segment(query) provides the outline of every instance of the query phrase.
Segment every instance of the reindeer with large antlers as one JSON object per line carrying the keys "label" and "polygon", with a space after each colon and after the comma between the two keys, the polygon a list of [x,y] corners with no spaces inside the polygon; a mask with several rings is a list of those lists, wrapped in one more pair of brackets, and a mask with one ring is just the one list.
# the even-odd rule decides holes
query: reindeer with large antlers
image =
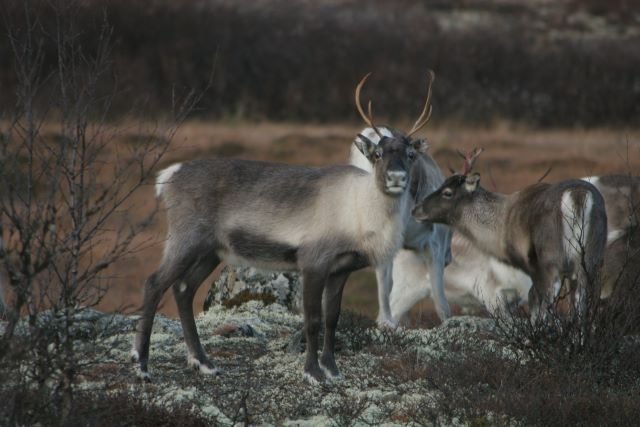
{"label": "reindeer with large antlers", "polygon": [[[443,320],[450,316],[450,309],[444,293],[443,274],[446,266],[451,260],[451,232],[448,227],[438,224],[420,223],[409,217],[404,234],[403,249],[399,251],[394,259],[378,266],[376,270],[379,306],[378,325],[386,327],[396,327],[399,321],[414,304],[430,294],[433,296],[439,317]],[[425,126],[430,121],[432,110],[432,86],[435,76],[433,72],[429,71],[426,101],[420,115],[410,130],[405,134],[388,126],[378,127],[374,125],[370,107],[367,114],[357,101],[359,112],[369,127],[364,129],[355,140],[351,149],[350,163],[372,173],[371,163],[363,146],[365,140],[370,147],[379,144],[387,138],[410,138]],[[425,149],[420,152],[413,163],[410,187],[411,196],[408,202],[407,215],[415,203],[434,191],[445,181],[441,170]],[[358,100],[364,79],[355,93]],[[416,271],[420,271],[420,277],[415,276]]]}
{"label": "reindeer with large antlers", "polygon": [[[371,265],[388,264],[402,244],[402,235],[407,219],[407,205],[414,161],[426,148],[425,142],[405,136],[382,137],[377,145],[363,137],[359,144],[370,163],[373,174],[352,166],[333,166],[317,168],[232,159],[198,159],[172,165],[158,173],[155,192],[166,204],[168,228],[163,257],[159,268],[146,280],[142,315],[138,323],[132,356],[139,364],[139,375],[147,380],[151,330],[158,303],[166,290],[171,286],[177,303],[188,351],[188,363],[202,373],[215,374],[219,372],[210,361],[198,337],[192,307],[195,292],[207,276],[223,261],[269,269],[301,270],[303,277],[303,304],[306,347],[305,375],[312,383],[341,376],[334,359],[335,333],[340,313],[343,288],[350,272]],[[318,336],[323,315],[325,327],[323,351],[318,360]],[[360,111],[359,94],[364,78],[356,91],[356,101]]]}
{"label": "reindeer with large antlers", "polygon": [[412,212],[417,220],[445,224],[450,226],[474,244],[480,251],[524,272],[532,278],[533,284],[529,292],[529,302],[534,318],[552,308],[564,281],[569,281],[573,305],[579,316],[583,318],[590,300],[599,296],[598,274],[602,264],[607,238],[607,219],[604,202],[600,193],[592,184],[579,180],[569,180],[554,184],[539,183],[509,195],[490,192],[479,186],[479,173],[469,174],[470,168],[465,168],[466,173],[453,175],[444,182],[439,189],[420,202]]}

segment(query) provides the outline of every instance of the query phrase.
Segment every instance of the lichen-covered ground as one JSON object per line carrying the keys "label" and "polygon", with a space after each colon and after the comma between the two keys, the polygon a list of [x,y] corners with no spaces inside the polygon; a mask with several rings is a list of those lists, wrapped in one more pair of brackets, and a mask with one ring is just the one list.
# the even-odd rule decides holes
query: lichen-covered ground
{"label": "lichen-covered ground", "polygon": [[[162,316],[157,317],[153,330],[150,363],[151,383],[143,383],[135,377],[133,364],[129,359],[135,321],[133,317],[104,315],[91,311],[83,315],[88,321],[79,323],[79,330],[86,329],[84,335],[98,338],[77,341],[83,360],[89,362],[80,374],[78,387],[83,390],[107,390],[115,393],[128,392],[143,398],[148,405],[184,407],[213,424],[230,425],[237,423],[290,425],[345,424],[405,424],[409,422],[434,421],[442,396],[437,387],[429,381],[428,368],[434,361],[456,357],[450,348],[492,351],[496,348],[492,339],[492,320],[473,317],[455,317],[435,329],[389,331],[377,329],[373,323],[356,315],[345,313],[339,326],[337,360],[344,376],[342,380],[315,386],[306,383],[302,376],[303,357],[297,337],[302,327],[302,318],[278,304],[263,306],[262,302],[252,301],[232,309],[216,306],[198,317],[197,322],[203,345],[216,364],[224,370],[223,375],[216,377],[202,375],[186,367],[186,351],[179,322]],[[404,374],[398,375],[398,366],[412,360]],[[504,352],[505,359],[514,356]]]}
{"label": "lichen-covered ground", "polygon": [[[179,321],[158,315],[153,329],[150,363],[151,383],[140,381],[130,357],[136,317],[85,309],[75,314],[71,328],[77,360],[71,417],[56,421],[64,402],[46,409],[35,404],[54,394],[56,372],[49,370],[46,382],[25,380],[61,345],[56,332],[49,332],[50,343],[39,349],[40,359],[32,358],[34,348],[14,358],[0,345],[0,398],[10,406],[0,407],[0,426],[4,415],[12,416],[11,425],[55,424],[66,425],[170,426],[235,425],[329,425],[340,426],[399,425],[548,426],[581,425],[630,425],[640,417],[640,338],[632,334],[606,359],[573,352],[578,358],[566,359],[566,342],[529,333],[525,341],[539,340],[534,344],[512,345],[514,339],[522,341],[521,329],[505,330],[501,320],[471,316],[456,316],[431,329],[379,330],[371,319],[346,311],[341,317],[337,337],[337,361],[345,378],[313,386],[303,379],[302,317],[279,304],[253,300],[232,308],[217,304],[196,318],[203,346],[216,365],[224,370],[221,376],[205,376],[187,367],[186,350]],[[61,318],[44,311],[36,319],[42,325],[56,326],[49,331],[60,331]],[[32,342],[24,318],[16,328],[16,341]],[[547,363],[533,357],[545,353]],[[47,368],[56,367],[54,356]]]}

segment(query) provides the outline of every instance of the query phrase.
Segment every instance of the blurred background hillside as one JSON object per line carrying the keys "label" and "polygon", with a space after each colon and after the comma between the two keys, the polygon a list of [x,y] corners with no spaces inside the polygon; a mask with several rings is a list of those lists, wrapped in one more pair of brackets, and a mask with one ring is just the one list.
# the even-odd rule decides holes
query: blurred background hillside
{"label": "blurred background hillside", "polygon": [[[640,2],[628,0],[392,0],[375,1],[353,0],[310,1],[160,0],[138,1],[116,0],[82,0],[74,8],[58,7],[73,17],[82,46],[94,52],[103,20],[113,27],[111,83],[115,83],[118,92],[110,112],[114,117],[128,114],[133,99],[140,100],[146,115],[164,116],[175,91],[205,87],[213,70],[213,82],[196,111],[203,118],[221,118],[327,122],[356,119],[350,95],[356,83],[367,71],[376,72],[368,88],[374,92],[374,113],[388,119],[412,118],[419,111],[427,68],[434,68],[438,78],[434,93],[435,117],[486,125],[502,119],[538,126],[580,126],[627,125],[637,123],[640,112]],[[19,28],[27,8],[43,33],[55,34],[56,17],[50,2],[31,0],[5,0],[1,3],[5,21]],[[15,104],[12,52],[8,37],[0,37],[0,108],[6,109]],[[55,44],[44,41],[45,68],[56,69]]]}

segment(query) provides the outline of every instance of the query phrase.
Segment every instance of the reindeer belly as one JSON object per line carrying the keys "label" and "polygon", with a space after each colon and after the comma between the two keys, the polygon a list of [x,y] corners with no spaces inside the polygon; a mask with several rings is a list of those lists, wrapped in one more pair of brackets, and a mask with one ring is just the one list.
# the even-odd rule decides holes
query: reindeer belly
{"label": "reindeer belly", "polygon": [[234,265],[248,265],[271,270],[280,269],[293,270],[297,269],[298,248],[285,242],[277,241],[249,230],[241,229],[234,229],[228,235],[228,240],[227,247],[218,251],[218,255],[228,263]]}

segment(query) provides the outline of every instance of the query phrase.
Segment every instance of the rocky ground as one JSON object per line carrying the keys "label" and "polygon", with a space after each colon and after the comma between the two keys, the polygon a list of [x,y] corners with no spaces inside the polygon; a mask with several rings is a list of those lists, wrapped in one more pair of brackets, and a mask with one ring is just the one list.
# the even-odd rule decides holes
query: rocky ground
{"label": "rocky ground", "polygon": [[[301,341],[303,321],[296,309],[300,284],[298,275],[262,272],[246,269],[225,269],[206,299],[208,307],[196,320],[204,349],[223,372],[221,376],[205,376],[187,367],[186,348],[180,323],[161,314],[156,317],[152,334],[149,383],[138,380],[130,356],[136,317],[81,308],[73,317],[70,325],[77,362],[73,389],[77,406],[76,423],[64,421],[61,425],[254,425],[474,425],[559,425],[592,423],[616,426],[631,420],[638,414],[640,387],[637,375],[639,340],[632,339],[605,363],[605,370],[589,368],[587,357],[545,366],[532,356],[543,354],[550,341],[541,340],[537,351],[513,344],[518,330],[500,326],[500,319],[465,316],[453,317],[431,329],[379,330],[371,319],[347,311],[342,314],[337,335],[337,361],[344,379],[313,386],[303,379],[304,345]],[[49,394],[47,383],[27,380],[38,369],[29,355],[13,362],[0,351],[0,374],[8,378],[0,386],[0,396],[39,388]],[[40,314],[37,323],[60,331],[64,325],[63,318],[48,311]],[[62,347],[60,335],[50,334],[46,350],[53,353]],[[19,323],[16,333],[19,338],[30,338],[26,318]],[[16,425],[32,425],[17,418]],[[0,322],[0,336],[5,325]],[[528,337],[535,341],[535,331]]]}
{"label": "rocky ground", "polygon": [[135,318],[87,311],[78,317],[76,345],[86,363],[79,376],[77,388],[83,391],[104,391],[142,396],[147,405],[165,408],[184,407],[210,424],[230,425],[247,420],[252,424],[301,425],[325,425],[357,422],[362,425],[386,423],[403,425],[410,420],[437,418],[443,395],[428,377],[398,377],[395,365],[408,355],[416,359],[413,369],[424,370],[436,360],[456,356],[447,351],[451,346],[472,348],[476,351],[496,351],[491,335],[492,324],[491,320],[464,316],[451,319],[438,328],[428,330],[380,331],[372,323],[347,312],[338,331],[339,349],[337,357],[344,376],[340,381],[314,386],[303,381],[302,370],[304,359],[296,338],[302,327],[302,318],[277,303],[266,305],[259,301],[251,301],[230,309],[217,305],[198,317],[197,323],[205,349],[224,373],[219,377],[204,376],[187,368],[185,347],[179,322],[159,315],[154,324],[150,360],[152,383],[143,383],[136,379],[133,365],[129,361]]}
{"label": "rocky ground", "polygon": [[[438,421],[449,423],[455,419],[455,412],[443,413],[442,408],[446,396],[428,374],[430,367],[441,360],[456,360],[456,351],[491,352],[506,360],[515,356],[496,346],[491,319],[466,316],[452,318],[436,329],[379,330],[371,320],[349,312],[343,313],[339,327],[337,360],[345,378],[319,385],[310,385],[303,379],[304,345],[301,341],[303,321],[295,309],[296,298],[291,290],[300,288],[297,275],[263,274],[251,269],[227,270],[218,279],[218,292],[208,295],[209,308],[196,319],[204,348],[217,366],[223,369],[222,376],[205,376],[187,368],[185,346],[180,322],[161,315],[156,316],[152,337],[150,367],[152,382],[144,383],[136,378],[134,364],[129,361],[136,317],[117,314],[106,314],[90,309],[80,311],[74,318],[73,327],[74,344],[81,363],[75,388],[83,394],[95,392],[134,396],[150,407],[184,410],[210,425],[233,425],[237,423],[287,425],[365,425],[418,423]],[[47,311],[38,318],[40,322],[51,324],[60,320]],[[22,322],[17,329],[18,336],[27,333],[26,323]]]}

